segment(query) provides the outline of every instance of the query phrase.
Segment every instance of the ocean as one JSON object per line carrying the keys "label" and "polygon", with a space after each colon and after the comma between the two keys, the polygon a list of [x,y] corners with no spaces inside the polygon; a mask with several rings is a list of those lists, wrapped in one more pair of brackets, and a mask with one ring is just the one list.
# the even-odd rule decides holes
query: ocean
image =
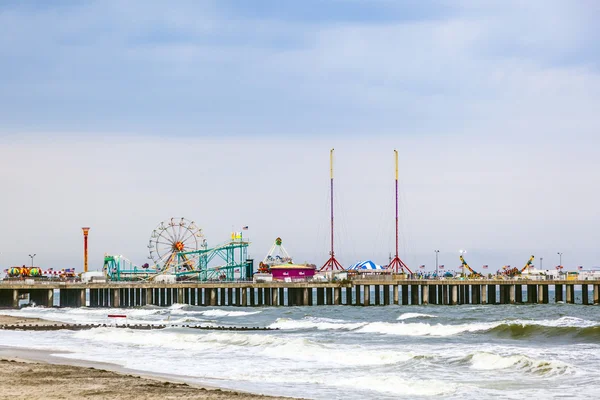
{"label": "ocean", "polygon": [[[78,331],[1,331],[1,345],[54,351],[61,357],[116,364],[122,367],[151,373],[175,375],[187,381],[259,393],[317,399],[412,398],[421,397],[497,399],[548,398],[557,397],[600,398],[600,319],[597,307],[565,304],[534,305],[390,306],[366,307],[342,306],[245,308],[235,307],[200,307],[177,304],[167,308],[149,306],[133,309],[42,308],[34,307],[17,310],[1,310],[2,314],[42,318],[73,323],[115,323],[107,314],[125,314],[127,323],[169,324],[167,329],[146,331],[109,327]],[[200,330],[170,326],[180,324],[279,328],[271,331],[222,331]]]}

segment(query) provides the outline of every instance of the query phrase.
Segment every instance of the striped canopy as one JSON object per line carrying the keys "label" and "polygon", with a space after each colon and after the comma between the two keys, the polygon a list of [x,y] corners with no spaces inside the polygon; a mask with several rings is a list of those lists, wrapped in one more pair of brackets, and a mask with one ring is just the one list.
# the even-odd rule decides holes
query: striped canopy
{"label": "striped canopy", "polygon": [[347,268],[347,270],[377,270],[382,271],[386,269],[383,266],[375,264],[373,261],[369,260],[360,262],[354,264]]}

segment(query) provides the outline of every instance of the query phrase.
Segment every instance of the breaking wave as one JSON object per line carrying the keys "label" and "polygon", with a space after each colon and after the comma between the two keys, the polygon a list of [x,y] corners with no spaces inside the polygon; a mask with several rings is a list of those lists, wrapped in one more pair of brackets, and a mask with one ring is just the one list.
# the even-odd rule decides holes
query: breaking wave
{"label": "breaking wave", "polygon": [[[457,324],[434,324],[423,322],[353,322],[323,318],[307,317],[299,320],[280,318],[268,327],[284,330],[345,330],[360,333],[376,333],[388,335],[409,336],[431,336],[440,337],[457,335],[466,333],[489,334],[517,339],[522,337],[541,336],[555,337],[564,336],[581,339],[600,340],[600,323],[573,317],[563,317],[553,320],[511,320]],[[416,318],[436,318],[432,314],[406,313],[397,318],[401,321]]]}
{"label": "breaking wave", "polygon": [[600,341],[600,326],[576,327],[578,326],[552,326],[536,324],[506,323],[502,323],[488,331],[500,337],[505,337],[515,339],[519,339],[535,337],[560,338],[567,338],[584,341],[596,342]]}
{"label": "breaking wave", "polygon": [[573,367],[565,363],[558,361],[537,360],[524,355],[501,355],[485,352],[477,352],[466,357],[461,361],[469,365],[471,369],[480,370],[492,370],[509,369],[518,370],[524,373],[546,376],[562,375],[573,371]]}
{"label": "breaking wave", "polygon": [[404,313],[397,318],[397,320],[404,320],[416,318],[437,318],[437,316],[428,314],[418,313]]}
{"label": "breaking wave", "polygon": [[307,317],[300,320],[296,320],[285,318],[279,318],[272,324],[268,326],[273,329],[290,330],[314,329],[321,330],[354,330],[366,325],[366,322],[359,322],[353,323],[343,320],[338,320],[326,318]]}

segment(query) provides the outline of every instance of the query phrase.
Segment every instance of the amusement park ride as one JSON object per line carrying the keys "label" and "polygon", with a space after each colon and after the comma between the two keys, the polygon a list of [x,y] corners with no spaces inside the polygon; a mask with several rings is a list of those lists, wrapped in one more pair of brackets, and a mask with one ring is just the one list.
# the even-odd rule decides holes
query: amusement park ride
{"label": "amusement park ride", "polygon": [[284,247],[282,243],[282,239],[278,237],[267,254],[264,259],[260,262],[258,272],[263,273],[270,273],[270,268],[275,265],[288,264],[293,264],[292,258]]}
{"label": "amusement park ride", "polygon": [[131,261],[120,255],[105,255],[104,262],[104,270],[108,278],[115,281],[149,281],[167,278],[158,278],[169,276],[177,280],[189,280],[206,281],[211,280],[232,281],[236,279],[236,270],[239,271],[239,278],[246,279],[251,278],[253,266],[253,260],[247,259],[247,250],[249,243],[243,239],[241,232],[232,234],[231,240],[211,248],[209,247],[202,231],[195,223],[184,218],[173,218],[160,223],[153,231],[150,237],[148,246],[151,265],[147,263],[141,266],[134,265]]}
{"label": "amusement park ride", "polygon": [[460,259],[462,264],[461,266],[463,269],[463,273],[462,275],[466,277],[464,270],[465,269],[466,269],[470,272],[469,277],[481,277],[481,274],[473,270],[464,259],[463,254],[467,252],[463,250],[459,251],[461,252]]}

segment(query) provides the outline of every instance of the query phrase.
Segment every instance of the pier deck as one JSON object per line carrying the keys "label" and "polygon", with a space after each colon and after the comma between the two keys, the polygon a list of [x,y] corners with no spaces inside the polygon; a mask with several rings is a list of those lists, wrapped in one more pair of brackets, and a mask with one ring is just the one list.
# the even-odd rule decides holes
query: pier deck
{"label": "pier deck", "polygon": [[[552,302],[576,303],[589,305],[600,303],[600,280],[509,280],[493,279],[471,280],[423,280],[389,279],[358,279],[347,282],[184,282],[173,283],[137,282],[100,282],[93,283],[4,281],[0,283],[0,308],[17,308],[24,296],[39,306],[54,306],[56,295],[59,307],[134,307],[147,305],[164,306],[180,303],[198,306],[293,306],[346,305],[367,306],[396,304],[411,305],[437,304],[444,305],[475,304],[546,304]],[[576,300],[576,286],[581,291]]]}

